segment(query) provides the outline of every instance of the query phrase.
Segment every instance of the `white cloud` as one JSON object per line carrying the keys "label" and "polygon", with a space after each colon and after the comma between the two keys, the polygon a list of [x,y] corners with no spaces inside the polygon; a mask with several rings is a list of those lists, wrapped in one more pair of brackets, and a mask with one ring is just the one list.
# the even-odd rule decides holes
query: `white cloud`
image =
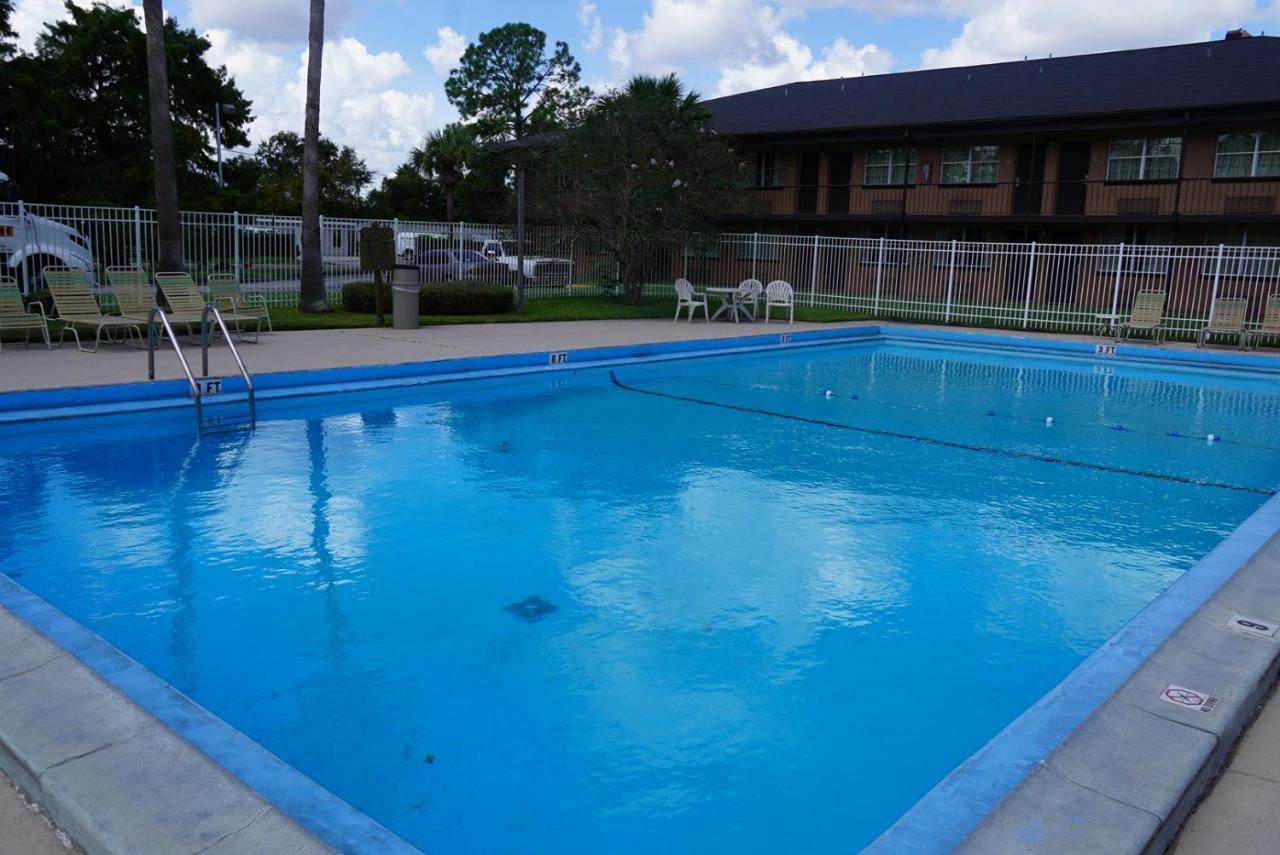
{"label": "white cloud", "polygon": [[[404,91],[396,86],[411,72],[407,63],[397,51],[374,52],[358,39],[348,37],[326,42],[323,56],[321,98],[321,133],[339,143],[352,145],[375,172],[391,172],[405,159],[408,149],[447,117],[440,115],[434,94]],[[210,61],[225,65],[253,102],[255,118],[249,136],[256,143],[283,129],[301,133],[305,100],[306,50],[283,56],[258,42],[239,38],[222,29],[206,33],[211,42]]]}
{"label": "white cloud", "polygon": [[888,71],[895,60],[890,52],[873,44],[856,47],[840,36],[822,51],[822,58],[815,61],[812,50],[785,32],[779,32],[773,36],[774,58],[772,62],[758,63],[747,62],[722,67],[721,76],[717,84],[717,94],[725,95],[797,81],[841,77],[855,77],[866,73],[875,74]]}
{"label": "white cloud", "polygon": [[638,31],[614,28],[608,55],[617,76],[638,72],[683,72],[690,66],[708,66],[720,74],[714,90],[720,95],[795,81],[887,71],[893,65],[893,55],[874,44],[858,47],[839,34],[815,56],[815,51],[787,31],[784,25],[803,12],[802,4],[790,4],[777,8],[752,0],[654,0]]}
{"label": "white cloud", "polygon": [[578,16],[580,24],[587,29],[587,34],[582,43],[585,50],[589,52],[595,52],[603,45],[604,37],[604,31],[602,18],[599,12],[597,4],[580,0],[578,8]]}
{"label": "white cloud", "polygon": [[[10,25],[16,33],[16,43],[20,49],[28,51],[33,50],[37,38],[44,30],[47,24],[69,18],[65,5],[65,0],[18,0],[10,17]],[[103,0],[107,5],[133,10],[141,25],[143,18],[142,4],[125,0]]]}
{"label": "white cloud", "polygon": [[[298,43],[307,41],[309,22],[309,4],[300,0],[188,0],[187,20],[198,30],[219,29],[259,42]],[[325,7],[325,30],[328,37],[341,32],[350,4],[349,0],[327,0]]]}
{"label": "white cloud", "polygon": [[992,0],[945,0],[936,5],[939,12],[966,19],[960,34],[944,47],[926,50],[922,55],[922,67],[940,67],[1019,59],[1026,56],[1075,54],[1208,40],[1215,31],[1236,26],[1256,16],[1261,9],[1255,0],[1199,0],[1193,3],[1171,3],[1166,0]]}
{"label": "white cloud", "polygon": [[455,67],[468,45],[466,37],[447,26],[437,29],[437,42],[433,45],[429,45],[423,49],[423,54],[438,75],[445,76]]}

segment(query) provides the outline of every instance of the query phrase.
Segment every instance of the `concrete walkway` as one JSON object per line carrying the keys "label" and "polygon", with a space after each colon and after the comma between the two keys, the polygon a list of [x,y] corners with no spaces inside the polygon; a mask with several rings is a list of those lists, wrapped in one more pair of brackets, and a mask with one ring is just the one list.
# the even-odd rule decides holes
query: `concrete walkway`
{"label": "concrete walkway", "polygon": [[[372,365],[506,354],[515,354],[622,345],[736,337],[822,329],[851,328],[877,322],[769,324],[757,323],[690,323],[656,319],[454,325],[423,327],[416,330],[350,329],[280,332],[239,347],[249,371],[255,374],[299,370]],[[97,354],[83,353],[70,344],[50,351],[41,346],[6,345],[0,353],[0,392],[24,390],[144,382],[147,377],[147,353],[129,344],[103,345]],[[1108,339],[1088,335],[982,329],[948,326],[948,330],[1033,338],[1109,343]],[[167,345],[155,355],[157,379],[179,379],[183,375],[172,349]],[[215,344],[210,355],[210,374],[217,376],[232,376],[236,370],[226,345]],[[200,375],[198,340],[183,338],[183,348],[196,374]],[[1168,342],[1161,350],[1195,350],[1194,345]],[[1280,356],[1273,348],[1252,353]]]}
{"label": "concrete walkway", "polygon": [[1231,760],[1187,820],[1178,837],[1168,851],[1174,855],[1219,855],[1223,853],[1271,853],[1280,851],[1280,705],[1273,690],[1258,717],[1241,739]]}
{"label": "concrete walkway", "polygon": [[[634,344],[735,337],[859,325],[794,324],[674,323],[669,320],[640,319],[630,320],[450,325],[407,330],[381,329],[348,329],[283,332],[262,336],[258,342],[238,346],[250,372],[257,373],[384,364],[504,354],[513,354]],[[0,392],[34,389],[144,382],[147,378],[147,352],[128,344],[104,344],[97,353],[82,353],[71,344],[50,351],[41,346],[6,345],[0,353]],[[182,377],[180,365],[168,344],[156,354],[156,378],[175,379]],[[236,372],[227,346],[217,343],[210,351],[210,374],[225,376]],[[197,339],[183,339],[182,345],[195,373],[200,375],[200,347]]]}
{"label": "concrete walkway", "polygon": [[39,810],[32,807],[7,778],[0,774],[0,855],[69,855],[80,850],[62,840],[51,824]]}

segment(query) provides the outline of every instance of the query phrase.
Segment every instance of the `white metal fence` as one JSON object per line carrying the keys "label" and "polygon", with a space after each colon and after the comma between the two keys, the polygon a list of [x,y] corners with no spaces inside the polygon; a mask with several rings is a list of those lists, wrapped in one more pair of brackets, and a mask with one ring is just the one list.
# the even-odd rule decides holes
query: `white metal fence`
{"label": "white metal fence", "polygon": [[[790,281],[802,305],[848,309],[883,317],[971,324],[1066,330],[1093,330],[1102,315],[1126,315],[1138,290],[1160,290],[1166,294],[1166,315],[1175,334],[1199,331],[1217,298],[1246,298],[1250,326],[1259,324],[1268,295],[1280,294],[1280,247],[1045,244],[899,240],[753,234],[724,234],[684,246],[658,239],[647,244],[640,267],[651,293],[670,293],[673,279],[682,276],[697,285],[731,285],[747,278]],[[99,283],[108,265],[136,265],[154,269],[156,230],[153,210],[0,203],[0,271],[33,283],[44,263],[70,263],[95,270]],[[264,294],[272,305],[296,305],[300,273],[298,216],[184,212],[182,218],[186,266],[199,280],[210,272],[235,271],[247,290]],[[564,227],[528,227],[525,255],[560,260],[543,268],[555,274],[529,278],[525,295],[533,299],[616,291],[619,270],[615,259],[586,236]],[[485,240],[512,238],[512,227],[492,224],[392,221],[398,248],[430,278],[460,278],[450,265],[472,264]],[[357,265],[357,234],[368,220],[321,218],[324,266],[330,298],[337,300],[344,284],[368,278]]]}

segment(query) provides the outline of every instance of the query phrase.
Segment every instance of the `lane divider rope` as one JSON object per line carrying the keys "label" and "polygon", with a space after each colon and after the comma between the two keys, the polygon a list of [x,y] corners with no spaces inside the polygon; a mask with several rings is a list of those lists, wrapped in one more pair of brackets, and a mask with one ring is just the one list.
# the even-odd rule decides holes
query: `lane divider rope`
{"label": "lane divider rope", "polygon": [[968,451],[1062,465],[1183,484],[1275,496],[1275,489],[1127,468],[1051,456],[1033,452],[984,446],[925,436],[865,427],[851,424],[704,399],[643,388],[625,383],[611,370],[610,377],[614,386],[625,391],[733,411],[784,419],[807,424],[889,438],[900,439]]}

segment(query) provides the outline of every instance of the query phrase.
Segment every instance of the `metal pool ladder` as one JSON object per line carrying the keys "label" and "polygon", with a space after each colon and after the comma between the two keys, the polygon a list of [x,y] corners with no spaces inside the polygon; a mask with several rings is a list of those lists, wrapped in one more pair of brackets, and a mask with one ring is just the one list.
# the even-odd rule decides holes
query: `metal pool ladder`
{"label": "metal pool ladder", "polygon": [[210,378],[208,371],[208,356],[210,333],[210,316],[215,321],[228,345],[245,385],[248,414],[248,422],[232,423],[229,427],[253,429],[256,424],[256,407],[255,392],[252,378],[243,361],[221,314],[215,304],[210,303],[205,306],[201,316],[202,375],[199,379],[195,377],[169,320],[160,307],[153,307],[149,313],[147,326],[148,340],[148,373],[151,380],[155,380],[156,320],[168,335],[188,383],[193,402],[198,436],[202,435],[214,428],[228,425],[222,417],[216,417],[206,420],[203,414],[203,397],[222,393],[222,378]]}

